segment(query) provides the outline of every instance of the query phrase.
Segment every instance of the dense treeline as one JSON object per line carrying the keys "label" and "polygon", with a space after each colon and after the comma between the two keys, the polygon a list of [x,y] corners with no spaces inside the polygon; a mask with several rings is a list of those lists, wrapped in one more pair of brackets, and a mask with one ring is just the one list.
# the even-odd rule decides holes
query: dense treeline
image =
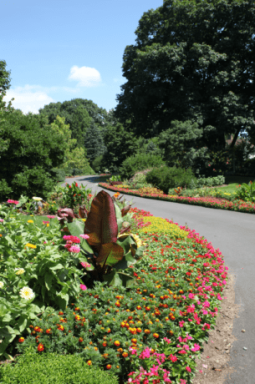
{"label": "dense treeline", "polygon": [[197,176],[208,176],[238,170],[251,174],[255,173],[255,162],[249,159],[254,152],[255,138],[255,6],[253,2],[241,0],[194,1],[165,0],[163,6],[145,13],[140,20],[136,33],[136,44],[126,47],[123,59],[123,74],[127,81],[122,87],[122,92],[117,96],[118,104],[116,109],[108,112],[91,101],[79,98],[64,102],[51,103],[40,110],[38,115],[24,115],[3,102],[3,97],[10,86],[10,76],[4,61],[0,61],[0,154],[1,158],[0,181],[0,198],[6,197],[10,193],[35,193],[42,188],[45,194],[51,187],[51,180],[67,173],[93,173],[107,170],[130,175],[130,170],[145,166],[151,158],[172,167],[191,168]]}

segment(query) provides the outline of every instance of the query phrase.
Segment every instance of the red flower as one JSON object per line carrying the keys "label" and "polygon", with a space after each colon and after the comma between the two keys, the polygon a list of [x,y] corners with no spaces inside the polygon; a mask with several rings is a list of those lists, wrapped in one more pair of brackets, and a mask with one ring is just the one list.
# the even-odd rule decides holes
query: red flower
{"label": "red flower", "polygon": [[24,337],[20,337],[18,341],[20,342],[18,343],[23,343],[25,341]]}
{"label": "red flower", "polygon": [[37,348],[38,351],[40,352],[44,351],[44,345],[41,343],[40,342]]}

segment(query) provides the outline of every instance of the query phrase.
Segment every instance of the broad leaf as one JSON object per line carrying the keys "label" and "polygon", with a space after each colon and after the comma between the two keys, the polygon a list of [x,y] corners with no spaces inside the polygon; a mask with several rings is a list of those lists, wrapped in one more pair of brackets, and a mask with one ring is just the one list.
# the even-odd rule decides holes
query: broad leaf
{"label": "broad leaf", "polygon": [[117,263],[123,258],[124,252],[123,248],[119,245],[115,243],[110,243],[106,244],[103,244],[101,248],[96,262],[102,266],[104,265],[113,266]]}

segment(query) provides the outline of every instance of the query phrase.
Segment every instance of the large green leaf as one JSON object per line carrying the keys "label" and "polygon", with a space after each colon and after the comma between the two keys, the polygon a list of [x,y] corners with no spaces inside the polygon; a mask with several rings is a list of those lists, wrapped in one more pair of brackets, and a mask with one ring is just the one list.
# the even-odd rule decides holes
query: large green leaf
{"label": "large green leaf", "polygon": [[118,243],[124,250],[124,254],[128,253],[130,250],[131,243],[132,244],[136,244],[135,242],[130,235],[126,235],[119,237],[117,241],[117,245]]}
{"label": "large green leaf", "polygon": [[110,243],[108,244],[102,244],[97,260],[98,263],[102,266],[104,265],[113,266],[117,263],[123,258],[124,252],[123,248],[118,244],[116,243]]}
{"label": "large green leaf", "polygon": [[46,272],[45,277],[45,285],[48,290],[50,290],[52,286],[52,282],[54,278],[52,274]]}
{"label": "large green leaf", "polygon": [[18,320],[17,324],[14,326],[18,327],[20,333],[22,333],[26,327],[27,325],[27,316],[25,315],[21,315],[19,319]]}
{"label": "large green leaf", "polygon": [[119,232],[122,226],[123,220],[121,211],[118,205],[116,204],[118,203],[114,203],[116,217],[117,221],[118,229]]}
{"label": "large green leaf", "polygon": [[130,251],[129,253],[124,256],[122,260],[121,260],[116,264],[114,265],[114,269],[119,270],[124,270],[130,266],[131,265],[135,264],[137,261],[138,260],[134,259]]}
{"label": "large green leaf", "polygon": [[104,281],[109,282],[107,283],[111,286],[119,286],[132,287],[134,283],[134,279],[128,275],[123,273],[119,273],[116,271],[112,271],[111,273],[103,276]]}

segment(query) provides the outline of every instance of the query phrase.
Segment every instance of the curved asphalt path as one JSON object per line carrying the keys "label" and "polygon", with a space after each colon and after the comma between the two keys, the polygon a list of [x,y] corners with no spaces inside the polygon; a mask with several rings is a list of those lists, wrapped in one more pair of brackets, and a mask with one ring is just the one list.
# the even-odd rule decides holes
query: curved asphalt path
{"label": "curved asphalt path", "polygon": [[[151,212],[154,216],[171,219],[181,225],[187,224],[190,229],[195,229],[198,233],[206,238],[215,248],[219,248],[223,255],[227,266],[229,267],[229,272],[235,276],[235,297],[236,303],[240,305],[239,317],[234,322],[233,333],[237,340],[234,343],[230,353],[231,359],[229,365],[235,368],[235,372],[228,378],[224,382],[224,384],[255,384],[255,214],[251,214],[203,207],[143,198],[127,195],[125,200],[133,202],[133,206],[143,210]],[[68,179],[64,181],[69,183],[76,182],[85,185],[94,192],[98,192],[102,190],[97,184],[96,180],[99,176],[82,176]],[[110,195],[114,194],[114,192],[106,190]],[[245,329],[245,333],[240,332]],[[243,350],[244,346],[248,350]]]}

